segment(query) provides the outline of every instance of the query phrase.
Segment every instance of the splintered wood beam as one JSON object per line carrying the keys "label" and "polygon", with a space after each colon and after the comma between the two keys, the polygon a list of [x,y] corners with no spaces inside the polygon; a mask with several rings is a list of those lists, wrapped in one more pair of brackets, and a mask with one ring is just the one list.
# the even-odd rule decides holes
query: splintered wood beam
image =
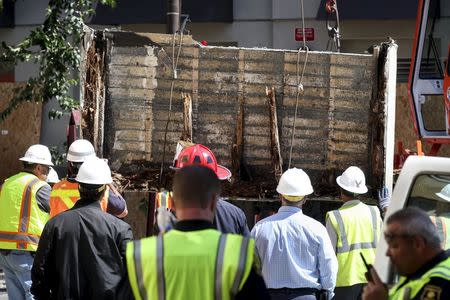
{"label": "splintered wood beam", "polygon": [[281,176],[283,171],[282,166],[282,159],[280,147],[279,133],[278,126],[277,115],[276,102],[275,91],[274,87],[270,88],[266,87],[266,95],[268,99],[269,112],[270,122],[269,126],[270,130],[271,150],[271,157],[272,163],[274,170],[275,177],[278,182]]}
{"label": "splintered wood beam", "polygon": [[244,112],[244,97],[240,95],[239,99],[237,115],[236,121],[236,125],[235,134],[232,146],[231,158],[232,162],[232,183],[238,181],[239,177],[239,172],[241,167],[243,151],[243,146]]}
{"label": "splintered wood beam", "polygon": [[193,133],[192,126],[192,99],[189,93],[182,93],[183,103],[183,132],[181,138],[181,140],[185,141],[192,142],[192,137]]}

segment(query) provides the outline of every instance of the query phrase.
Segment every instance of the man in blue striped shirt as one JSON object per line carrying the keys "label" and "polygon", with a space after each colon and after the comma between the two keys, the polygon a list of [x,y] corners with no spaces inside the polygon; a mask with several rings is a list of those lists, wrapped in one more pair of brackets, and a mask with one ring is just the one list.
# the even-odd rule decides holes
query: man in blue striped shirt
{"label": "man in blue striped shirt", "polygon": [[309,300],[315,299],[321,293],[325,293],[331,299],[335,285],[338,265],[337,260],[325,227],[320,223],[302,213],[302,206],[305,202],[305,196],[313,192],[311,182],[307,174],[301,169],[294,168],[286,171],[281,178],[276,191],[281,194],[282,204],[277,214],[262,220],[255,225],[251,233],[255,240],[256,251],[261,261],[262,273],[272,298],[273,299],[288,299]]}

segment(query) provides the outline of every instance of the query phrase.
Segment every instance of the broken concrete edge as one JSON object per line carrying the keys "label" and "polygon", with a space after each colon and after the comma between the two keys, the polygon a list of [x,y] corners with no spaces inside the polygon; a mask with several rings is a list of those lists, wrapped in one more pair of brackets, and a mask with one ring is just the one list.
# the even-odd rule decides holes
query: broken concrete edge
{"label": "broken concrete edge", "polygon": [[[181,35],[179,34],[172,35],[160,33],[156,33],[134,32],[122,30],[106,30],[108,29],[101,30],[97,30],[87,27],[91,30],[103,32],[106,38],[115,36],[113,43],[115,47],[125,46],[129,46],[131,40],[136,43],[136,46],[148,46],[161,47],[173,44],[173,38],[175,38],[175,45],[177,46],[181,37]],[[193,39],[192,35],[182,35],[183,41],[183,46],[189,46],[212,49],[224,49],[247,50],[264,51],[283,52],[296,53],[300,51],[298,50],[285,49],[277,48],[255,47],[220,46],[205,46]],[[372,54],[364,53],[349,53],[326,51],[314,51],[310,50],[309,53],[329,55],[331,54],[347,56],[372,57]],[[305,52],[303,49],[299,52]],[[118,39],[119,36],[122,39]]]}

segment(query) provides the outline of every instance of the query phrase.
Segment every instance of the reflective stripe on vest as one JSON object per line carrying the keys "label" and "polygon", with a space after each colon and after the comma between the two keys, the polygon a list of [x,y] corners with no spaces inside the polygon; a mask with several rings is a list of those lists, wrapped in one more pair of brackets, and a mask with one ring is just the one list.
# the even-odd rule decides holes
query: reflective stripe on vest
{"label": "reflective stripe on vest", "polygon": [[171,192],[167,191],[162,191],[164,192],[158,192],[156,195],[156,204],[157,202],[156,208],[163,207],[163,208],[172,209],[171,196]]}
{"label": "reflective stripe on vest", "polygon": [[78,188],[76,189],[70,189],[66,190],[60,189],[55,189],[53,193],[52,192],[52,197],[57,197],[63,202],[65,206],[69,209],[74,206],[74,205],[79,198],[80,198],[80,194],[79,193]]}
{"label": "reflective stripe on vest", "polygon": [[[50,216],[53,217],[62,212],[72,208],[75,204],[80,198],[80,194],[78,188],[78,183],[69,181],[65,179],[54,185],[50,197]],[[103,197],[100,202],[101,209],[105,212],[107,211],[108,202],[109,194],[109,187],[107,186],[105,193]]]}
{"label": "reflective stripe on vest", "polygon": [[389,290],[389,300],[395,300],[414,299],[426,284],[434,277],[438,277],[450,281],[450,257],[435,266],[420,277],[416,279],[410,280],[405,283],[407,277],[402,277],[396,285]]}
{"label": "reflective stripe on vest", "polygon": [[[221,234],[219,241],[219,245],[217,251],[215,273],[215,294],[216,300],[222,300],[222,283],[221,279],[224,257],[225,246],[227,237],[226,234]],[[157,253],[158,291],[159,289],[158,298],[160,300],[165,300],[165,285],[164,266],[163,259],[164,255],[163,236],[159,235],[157,238]],[[239,290],[239,285],[241,281],[244,274],[246,261],[247,257],[247,251],[249,242],[249,238],[244,237],[240,248],[239,262],[235,278],[232,286],[231,293],[232,295],[236,295]],[[145,288],[141,293],[145,292]],[[140,286],[143,286],[141,281]]]}
{"label": "reflective stripe on vest", "polygon": [[450,247],[450,235],[448,231],[448,227],[450,224],[450,220],[448,217],[440,216],[438,217],[434,216],[430,216],[430,218],[435,226],[436,226],[439,237],[441,241],[441,244],[444,249],[449,249]]}
{"label": "reflective stripe on vest", "polygon": [[244,274],[247,257],[248,248],[249,242],[250,241],[248,237],[243,237],[242,243],[241,244],[239,258],[239,262],[236,274],[232,288],[231,292],[234,297],[237,294],[239,290],[239,286]]}
{"label": "reflective stripe on vest", "polygon": [[38,244],[39,242],[39,236],[36,236],[24,233],[20,233],[8,232],[0,231],[0,240],[9,241],[18,243],[18,248],[19,250],[19,245],[26,243],[31,243]]}
{"label": "reflective stripe on vest", "polygon": [[158,277],[157,276],[158,295],[158,299],[160,300],[164,300],[165,298],[165,284],[164,263],[164,246],[163,237],[164,236],[161,235],[157,236],[156,244],[156,246],[157,271]]}
{"label": "reflective stripe on vest", "polygon": [[221,277],[224,258],[225,245],[226,241],[226,235],[222,234],[219,239],[219,243],[218,250],[216,258],[215,277],[214,281],[215,287],[215,299],[218,300],[222,299],[222,284]]}
{"label": "reflective stripe on vest", "polygon": [[[135,263],[135,274],[138,284],[138,289],[140,293],[141,299],[146,300],[147,300],[147,293],[146,288],[143,281],[142,262],[141,259],[141,240],[138,240],[134,242],[133,256]],[[161,275],[158,271],[158,277],[162,276]]]}
{"label": "reflective stripe on vest", "polygon": [[[338,209],[334,211],[332,211],[335,217],[338,224],[342,242],[342,246],[337,248],[337,253],[343,253],[351,251],[357,249],[375,249],[378,242],[377,230],[372,231],[374,233],[372,242],[358,243],[349,244],[343,221],[342,216]],[[373,228],[377,228],[377,215],[375,210],[376,208],[372,206],[369,206],[371,215],[371,219]]]}
{"label": "reflective stripe on vest", "polygon": [[[130,242],[127,247],[127,265],[131,286],[136,299],[156,299],[160,300],[169,299],[187,299],[194,295],[206,300],[210,299],[225,300],[232,299],[239,291],[249,274],[253,260],[253,251],[254,243],[250,238],[234,235],[223,234],[211,229],[190,233],[191,232],[172,234],[178,230],[173,230],[166,235],[144,239],[140,241]],[[177,244],[180,236],[186,234],[187,240],[181,241],[185,246],[187,241],[193,241],[196,246],[204,245],[200,251],[207,256],[193,256],[194,261],[200,257],[206,263],[193,266],[189,255],[172,257],[170,249]],[[178,264],[191,263],[192,270],[184,268],[177,269]],[[197,251],[197,246],[193,248],[188,245],[184,248],[193,253]],[[204,285],[201,291],[196,291],[195,287]],[[180,282],[180,278],[186,278],[181,285],[175,282]],[[213,262],[209,259],[213,257],[215,263],[211,264],[206,261]],[[165,239],[169,238],[169,246]],[[202,279],[203,274],[209,274]],[[205,267],[204,273],[200,270]],[[207,254],[204,252],[213,251]],[[240,249],[238,253],[235,249]],[[165,267],[165,263],[170,264]],[[194,280],[189,283],[189,279]]]}
{"label": "reflective stripe on vest", "polygon": [[65,211],[73,207],[80,197],[78,187],[78,183],[70,181],[66,179],[64,179],[54,185],[52,191],[50,195],[50,217],[53,217],[64,211]]}
{"label": "reflective stripe on vest", "polygon": [[[18,233],[27,233],[29,227],[30,219],[31,203],[32,189],[34,185],[40,181],[39,178],[33,178],[27,185],[24,191],[22,198],[20,213],[18,231]],[[26,249],[26,245],[27,243],[22,241],[20,242],[18,241],[17,249]]]}

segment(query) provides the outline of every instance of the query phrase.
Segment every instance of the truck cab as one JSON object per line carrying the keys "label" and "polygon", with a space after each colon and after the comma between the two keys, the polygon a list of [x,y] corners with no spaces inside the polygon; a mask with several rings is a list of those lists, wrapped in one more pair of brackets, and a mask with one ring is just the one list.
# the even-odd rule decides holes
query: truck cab
{"label": "truck cab", "polygon": [[408,90],[412,115],[416,132],[420,138],[436,146],[432,154],[436,154],[441,144],[450,144],[450,73],[448,60],[450,56],[450,0],[419,0],[415,35],[408,84]]}
{"label": "truck cab", "polygon": [[[417,207],[427,212],[437,228],[444,248],[448,249],[450,245],[448,238],[450,235],[450,226],[447,228],[446,224],[450,224],[450,197],[446,199],[444,188],[450,184],[450,158],[422,156],[411,156],[406,160],[393,191],[390,205],[386,213],[385,220],[393,213],[403,208],[412,206]],[[386,256],[387,244],[382,235],[378,244],[374,266],[383,282],[387,284],[395,284],[398,280],[398,276],[391,263],[389,257]]]}

